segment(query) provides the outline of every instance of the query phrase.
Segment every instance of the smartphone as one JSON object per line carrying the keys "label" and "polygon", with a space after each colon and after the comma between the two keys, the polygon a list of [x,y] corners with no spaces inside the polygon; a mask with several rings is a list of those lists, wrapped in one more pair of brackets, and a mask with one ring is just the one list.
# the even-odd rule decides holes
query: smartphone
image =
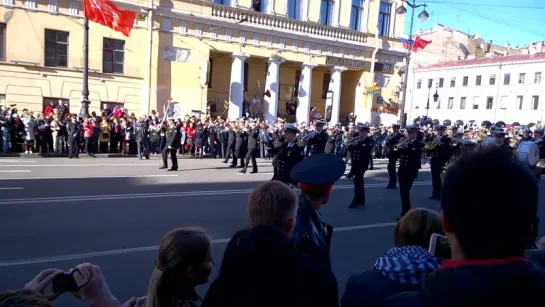
{"label": "smartphone", "polygon": [[73,270],[69,272],[65,272],[53,278],[52,283],[52,290],[55,294],[56,293],[75,292],[79,290],[79,288],[75,280],[74,275],[74,273],[78,270]]}
{"label": "smartphone", "polygon": [[451,251],[449,242],[447,237],[436,233],[433,233],[430,240],[429,249],[429,253],[434,256],[440,258],[450,259],[451,257]]}

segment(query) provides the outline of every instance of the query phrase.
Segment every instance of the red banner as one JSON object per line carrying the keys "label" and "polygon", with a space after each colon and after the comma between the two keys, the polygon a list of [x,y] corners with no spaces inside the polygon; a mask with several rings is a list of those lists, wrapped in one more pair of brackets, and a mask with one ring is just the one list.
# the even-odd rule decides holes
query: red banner
{"label": "red banner", "polygon": [[136,13],[132,11],[119,9],[111,2],[107,0],[84,0],[84,13],[85,17],[92,21],[108,27],[115,31],[123,33],[124,35],[128,37],[133,26],[136,15]]}
{"label": "red banner", "polygon": [[389,105],[391,106],[383,105],[385,106],[373,107],[371,110],[371,112],[385,113],[388,114],[397,114],[399,111],[399,107],[397,106]]}

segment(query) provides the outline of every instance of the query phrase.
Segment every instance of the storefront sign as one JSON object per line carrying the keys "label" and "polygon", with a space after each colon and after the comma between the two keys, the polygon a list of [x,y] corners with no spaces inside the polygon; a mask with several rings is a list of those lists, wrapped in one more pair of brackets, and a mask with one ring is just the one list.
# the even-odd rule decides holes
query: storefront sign
{"label": "storefront sign", "polygon": [[385,105],[387,106],[382,106],[374,107],[370,110],[373,112],[383,113],[390,114],[397,114],[399,111],[399,107],[396,105]]}
{"label": "storefront sign", "polygon": [[170,47],[166,46],[164,50],[164,59],[168,61],[175,62],[179,62],[186,63],[191,61],[191,50],[182,48]]}
{"label": "storefront sign", "polygon": [[[351,59],[346,58],[342,58],[327,56],[326,59],[326,65],[333,66],[342,66],[352,68],[362,69],[366,71],[371,71],[371,62]],[[375,63],[375,67],[374,71],[376,72],[392,74],[394,73],[394,64],[380,63]]]}

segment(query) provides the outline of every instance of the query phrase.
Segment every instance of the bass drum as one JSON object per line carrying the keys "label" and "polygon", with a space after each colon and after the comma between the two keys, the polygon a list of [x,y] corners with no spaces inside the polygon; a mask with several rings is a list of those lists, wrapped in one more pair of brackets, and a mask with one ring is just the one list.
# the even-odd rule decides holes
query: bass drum
{"label": "bass drum", "polygon": [[496,144],[496,140],[495,137],[491,136],[486,137],[483,141],[482,144],[483,145],[487,146],[491,145],[495,145]]}
{"label": "bass drum", "polygon": [[519,161],[528,163],[530,166],[534,166],[538,163],[539,157],[539,148],[537,144],[535,142],[531,141],[524,141],[520,143],[516,152],[516,157]]}

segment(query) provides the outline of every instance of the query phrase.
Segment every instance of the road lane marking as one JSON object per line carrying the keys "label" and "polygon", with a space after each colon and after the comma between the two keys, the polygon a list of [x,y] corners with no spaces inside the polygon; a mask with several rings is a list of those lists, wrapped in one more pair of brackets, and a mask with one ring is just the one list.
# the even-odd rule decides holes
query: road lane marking
{"label": "road lane marking", "polygon": [[31,172],[31,170],[0,170],[0,173],[24,173]]}
{"label": "road lane marking", "polygon": [[[9,267],[25,265],[31,265],[55,262],[77,260],[82,259],[129,254],[136,253],[157,251],[160,246],[147,246],[145,247],[141,247],[122,249],[111,250],[65,255],[21,260],[9,261],[0,261],[0,267]],[[360,230],[369,229],[391,227],[395,226],[397,224],[392,222],[390,223],[379,223],[373,224],[339,227],[333,228],[334,232],[339,232]],[[222,244],[230,242],[230,238],[225,239],[216,239],[212,240],[212,244]]]}
{"label": "road lane marking", "polygon": [[10,160],[4,159],[0,159],[0,163],[35,163],[36,161],[17,160]]}
{"label": "road lane marking", "polygon": [[[200,191],[178,192],[153,193],[137,194],[122,194],[100,195],[78,196],[53,197],[39,198],[21,198],[0,200],[0,205],[26,204],[49,203],[84,201],[117,200],[115,199],[134,199],[157,198],[179,197],[190,196],[204,196],[211,195],[215,196],[220,195],[248,194],[254,189],[241,189],[239,190],[208,190]],[[348,189],[352,189],[354,185],[336,185],[332,188],[336,190]],[[385,183],[379,183],[375,184],[367,184],[365,188],[381,188],[385,187]],[[413,183],[413,186],[430,185],[432,181],[419,181]]]}
{"label": "road lane marking", "polygon": [[105,166],[109,167],[122,166],[154,166],[159,167],[161,163],[145,164],[133,163],[135,164],[55,164],[35,165],[37,164],[31,165],[0,165],[0,167],[86,167]]}
{"label": "road lane marking", "polygon": [[0,187],[0,190],[22,190],[25,188],[21,187]]}
{"label": "road lane marking", "polygon": [[4,177],[0,178],[0,180],[40,180],[63,179],[97,179],[120,178],[143,178],[166,177],[177,177],[180,175],[173,174],[170,174],[166,175],[123,175],[115,176],[117,175],[111,176],[95,176],[73,177],[36,177],[18,178],[14,178]]}

